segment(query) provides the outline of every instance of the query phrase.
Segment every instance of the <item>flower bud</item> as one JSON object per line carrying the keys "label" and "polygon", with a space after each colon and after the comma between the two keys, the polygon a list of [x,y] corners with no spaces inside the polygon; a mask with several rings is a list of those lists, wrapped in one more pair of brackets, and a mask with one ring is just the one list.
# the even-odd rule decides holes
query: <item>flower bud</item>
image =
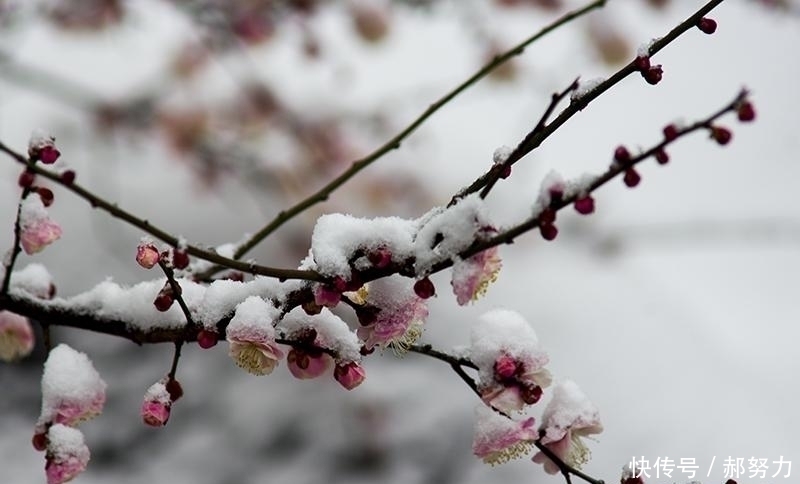
{"label": "flower bud", "polygon": [[145,244],[144,243],[137,246],[136,262],[142,267],[146,269],[150,269],[156,265],[159,261],[160,256],[158,249],[154,245],[149,243]]}

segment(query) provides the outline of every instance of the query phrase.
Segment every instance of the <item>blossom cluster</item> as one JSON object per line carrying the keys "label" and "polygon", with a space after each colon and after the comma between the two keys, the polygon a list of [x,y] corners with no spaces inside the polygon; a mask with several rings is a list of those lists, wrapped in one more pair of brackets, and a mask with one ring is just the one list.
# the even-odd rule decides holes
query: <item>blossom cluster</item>
{"label": "blossom cluster", "polygon": [[[549,402],[542,414],[542,422],[536,431],[534,417],[513,418],[511,414],[523,411],[539,402],[552,382],[551,374],[545,367],[549,360],[547,355],[541,350],[537,336],[527,321],[519,314],[513,311],[497,309],[484,314],[479,323],[474,326],[469,354],[479,371],[478,391],[484,403],[477,408],[473,452],[492,466],[529,454],[535,446],[548,449],[534,454],[533,461],[544,465],[545,471],[552,474],[560,471],[562,463],[577,469],[587,462],[590,454],[582,438],[603,431],[597,410],[572,380],[563,380],[554,385]],[[556,457],[561,462],[555,462],[550,456]]]}

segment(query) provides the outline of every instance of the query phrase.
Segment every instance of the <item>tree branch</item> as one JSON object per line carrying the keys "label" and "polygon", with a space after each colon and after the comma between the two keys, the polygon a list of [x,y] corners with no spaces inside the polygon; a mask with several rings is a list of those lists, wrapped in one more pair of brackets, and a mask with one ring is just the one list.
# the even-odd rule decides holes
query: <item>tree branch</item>
{"label": "tree branch", "polygon": [[[116,203],[112,203],[98,196],[75,182],[65,183],[58,174],[35,165],[28,165],[26,158],[0,141],[0,151],[4,152],[20,163],[27,165],[29,170],[54,182],[69,190],[85,200],[94,208],[98,208],[172,246],[176,247],[180,245],[180,240],[166,231],[120,208]],[[264,266],[253,263],[248,263],[224,257],[215,252],[191,245],[187,245],[186,250],[188,254],[224,267],[255,275],[260,275],[282,279],[301,279],[315,281],[322,281],[323,277],[316,272],[291,269],[283,269]]]}
{"label": "tree branch", "polygon": [[[309,208],[328,199],[333,192],[362,170],[389,152],[399,148],[402,141],[410,135],[431,116],[468,88],[483,78],[496,68],[508,60],[523,53],[526,47],[553,31],[573,20],[605,5],[607,0],[595,0],[582,8],[569,12],[535,34],[529,37],[507,51],[495,57],[469,78],[432,104],[404,129],[367,156],[356,161],[344,172],[313,194],[289,208],[280,212],[275,218],[236,249],[233,258],[239,259],[282,225]],[[206,279],[222,269],[222,267],[214,267],[200,274],[202,279]]]}
{"label": "tree branch", "polygon": [[[574,101],[560,113],[558,117],[538,131],[535,128],[515,150],[519,156],[509,166],[540,146],[545,140],[572,117],[587,106],[591,102],[632,73],[638,72],[635,59],[593,89]],[[699,20],[725,0],[711,0],[663,37],[654,41],[649,48],[648,55],[652,56],[661,50],[689,29],[694,28]],[[463,189],[451,200],[450,205],[454,204],[458,200],[472,193],[477,192],[495,181],[498,174],[493,167],[468,186]]]}

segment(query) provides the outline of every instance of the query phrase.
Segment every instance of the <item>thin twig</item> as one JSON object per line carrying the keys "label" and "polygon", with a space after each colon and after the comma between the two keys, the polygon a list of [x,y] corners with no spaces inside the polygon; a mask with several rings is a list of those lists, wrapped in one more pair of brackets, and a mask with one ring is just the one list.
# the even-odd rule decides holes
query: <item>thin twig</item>
{"label": "thin twig", "polygon": [[579,79],[576,79],[566,88],[562,92],[553,93],[551,97],[551,101],[535,127],[517,146],[502,163],[495,165],[491,171],[485,186],[479,195],[484,200],[505,171],[509,169],[512,165],[526,154],[526,148],[530,141],[529,140],[544,129],[547,121],[558,104],[572,92],[578,88],[578,83]]}
{"label": "thin twig", "polygon": [[168,283],[172,290],[172,294],[174,298],[178,303],[187,321],[188,325],[193,327],[197,326],[192,317],[189,309],[182,296],[182,289],[174,277],[174,270],[163,261],[159,260],[158,264],[166,276]]}
{"label": "thin twig", "polygon": [[169,373],[168,374],[168,380],[175,380],[178,364],[180,359],[183,342],[178,341],[174,343],[174,348],[173,357]]}
{"label": "thin twig", "polygon": [[1,294],[7,294],[10,288],[10,284],[13,268],[16,262],[18,256],[22,250],[21,245],[21,215],[23,202],[32,191],[31,187],[25,187],[20,197],[17,209],[17,213],[14,225],[14,241],[10,256],[5,266],[5,272],[2,284]]}
{"label": "thin twig", "polygon": [[408,351],[432,357],[453,365],[465,366],[473,369],[477,369],[477,367],[469,358],[454,356],[436,349],[429,344],[423,344],[421,345],[413,345],[409,347]]}
{"label": "thin twig", "polygon": [[[430,117],[464,91],[483,78],[500,65],[512,58],[523,53],[526,47],[553,31],[579,17],[604,6],[607,0],[595,0],[582,8],[569,12],[535,34],[529,37],[507,51],[495,57],[465,81],[432,104],[405,128],[370,154],[352,163],[351,167],[316,192],[288,209],[282,211],[270,222],[254,234],[236,249],[233,258],[239,259],[250,250],[289,220],[313,206],[326,200],[338,188],[362,170],[389,152],[399,148],[402,142]],[[215,267],[202,273],[200,278],[207,278],[223,268]]]}
{"label": "thin twig", "polygon": [[[180,246],[180,240],[166,231],[153,225],[148,221],[140,218],[122,209],[115,203],[109,202],[74,182],[65,183],[59,175],[53,172],[31,164],[28,169],[33,172],[63,186],[85,200],[94,208],[102,209],[114,217],[122,220],[134,226],[174,247]],[[324,277],[313,271],[275,268],[236,260],[221,256],[215,252],[192,245],[186,245],[186,250],[188,254],[224,267],[255,275],[260,275],[277,278],[282,280],[291,279],[301,279],[315,281],[321,281]],[[27,159],[0,141],[0,151],[4,152],[19,162],[27,165]]]}
{"label": "thin twig", "polygon": [[[544,141],[572,117],[584,108],[595,99],[631,74],[638,72],[634,59],[606,80],[575,100],[556,117],[553,121],[538,132],[532,135],[517,148],[520,152],[521,158],[540,146]],[[650,46],[648,55],[652,56],[661,50],[689,29],[694,28],[699,20],[725,0],[711,0],[663,37],[653,42]],[[450,205],[454,204],[459,199],[483,189],[495,175],[494,169],[490,169],[471,184],[463,189],[451,200]]]}

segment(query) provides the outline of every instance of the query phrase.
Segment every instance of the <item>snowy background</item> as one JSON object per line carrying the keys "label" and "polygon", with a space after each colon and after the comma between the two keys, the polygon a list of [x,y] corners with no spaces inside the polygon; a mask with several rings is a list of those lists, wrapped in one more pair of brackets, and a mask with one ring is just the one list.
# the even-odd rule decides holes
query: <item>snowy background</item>
{"label": "snowy background", "polygon": [[[584,218],[567,209],[559,216],[559,239],[547,244],[535,232],[500,250],[505,267],[485,298],[469,308],[458,307],[449,291],[449,275],[440,273],[424,340],[446,349],[468,343],[470,325],[487,309],[505,306],[523,313],[535,327],[556,377],[574,379],[600,410],[604,424],[585,472],[613,483],[630,457],[696,458],[703,483],[723,482],[722,461],[728,457],[800,460],[800,423],[795,414],[800,368],[796,347],[800,317],[797,275],[800,268],[800,209],[795,201],[800,147],[800,59],[792,49],[800,43],[800,19],[739,0],[729,0],[712,13],[720,27],[712,37],[692,29],[654,58],[664,66],[664,80],[654,88],[633,75],[572,119],[496,188],[489,203],[497,219],[508,224],[528,214],[543,176],[554,167],[567,177],[604,170],[616,145],[646,146],[658,141],[665,123],[703,117],[730,101],[743,85],[751,90],[759,119],[750,126],[725,118],[735,137],[723,149],[699,133],[672,146],[670,165],[643,164],[641,186],[632,191],[617,180],[596,194],[597,214]],[[376,46],[358,40],[341,5],[322,8],[309,23],[319,40],[322,56],[314,61],[302,55],[302,22],[285,21],[267,43],[215,57],[200,75],[173,87],[167,74],[171,56],[197,29],[166,3],[144,0],[128,3],[129,13],[121,23],[93,33],[62,32],[24,8],[18,24],[0,26],[0,48],[11,58],[0,58],[0,140],[22,151],[33,128],[42,127],[57,136],[63,160],[78,173],[78,180],[99,194],[195,243],[213,245],[238,240],[348,166],[345,162],[376,147],[481,64],[486,36],[510,46],[557,16],[535,7],[500,11],[482,1],[437,3],[430,11],[395,7],[389,36]],[[177,374],[185,390],[164,430],[142,426],[138,412],[143,392],[169,369],[170,345],[140,348],[116,338],[63,329],[54,337],[88,353],[109,386],[105,414],[82,426],[93,458],[76,483],[154,482],[218,484],[348,482],[459,483],[564,482],[526,459],[492,469],[471,455],[473,410],[478,400],[445,364],[416,355],[367,358],[367,382],[350,393],[330,379],[296,381],[281,367],[271,376],[258,379],[235,368],[222,344],[208,351],[187,347]],[[307,215],[292,222],[251,254],[261,263],[293,268],[307,250],[314,218],[325,212],[418,216],[484,172],[496,147],[516,144],[535,123],[553,91],[564,89],[577,74],[586,79],[609,75],[618,68],[601,62],[586,18],[541,41],[516,60],[516,76],[510,81],[484,80],[431,119],[403,145]],[[83,109],[55,97],[11,64],[40,69],[84,86],[101,100],[122,99],[163,87],[165,104],[185,110],[224,99],[244,79],[266,81],[292,111],[310,117],[344,119],[341,136],[349,140],[341,163],[292,171],[293,146],[267,129],[249,136],[244,146],[259,155],[262,163],[225,171],[210,183],[155,130],[102,130]],[[141,235],[58,188],[51,214],[65,227],[63,239],[34,258],[49,268],[63,297],[83,292],[108,277],[129,284],[151,277],[132,260]],[[29,445],[40,402],[40,353],[18,365],[0,365],[0,483],[44,483],[44,458]],[[634,1],[617,0],[598,15],[628,40],[631,56],[639,44],[668,31],[702,2],[675,1],[659,12]],[[19,168],[6,156],[0,164],[0,223],[7,227],[4,248],[11,245]],[[797,478],[769,477],[743,479],[739,482],[778,484]],[[657,484],[689,480],[676,471],[672,478],[650,479]],[[22,255],[20,267],[35,259]],[[227,125],[214,126],[225,137]]]}

